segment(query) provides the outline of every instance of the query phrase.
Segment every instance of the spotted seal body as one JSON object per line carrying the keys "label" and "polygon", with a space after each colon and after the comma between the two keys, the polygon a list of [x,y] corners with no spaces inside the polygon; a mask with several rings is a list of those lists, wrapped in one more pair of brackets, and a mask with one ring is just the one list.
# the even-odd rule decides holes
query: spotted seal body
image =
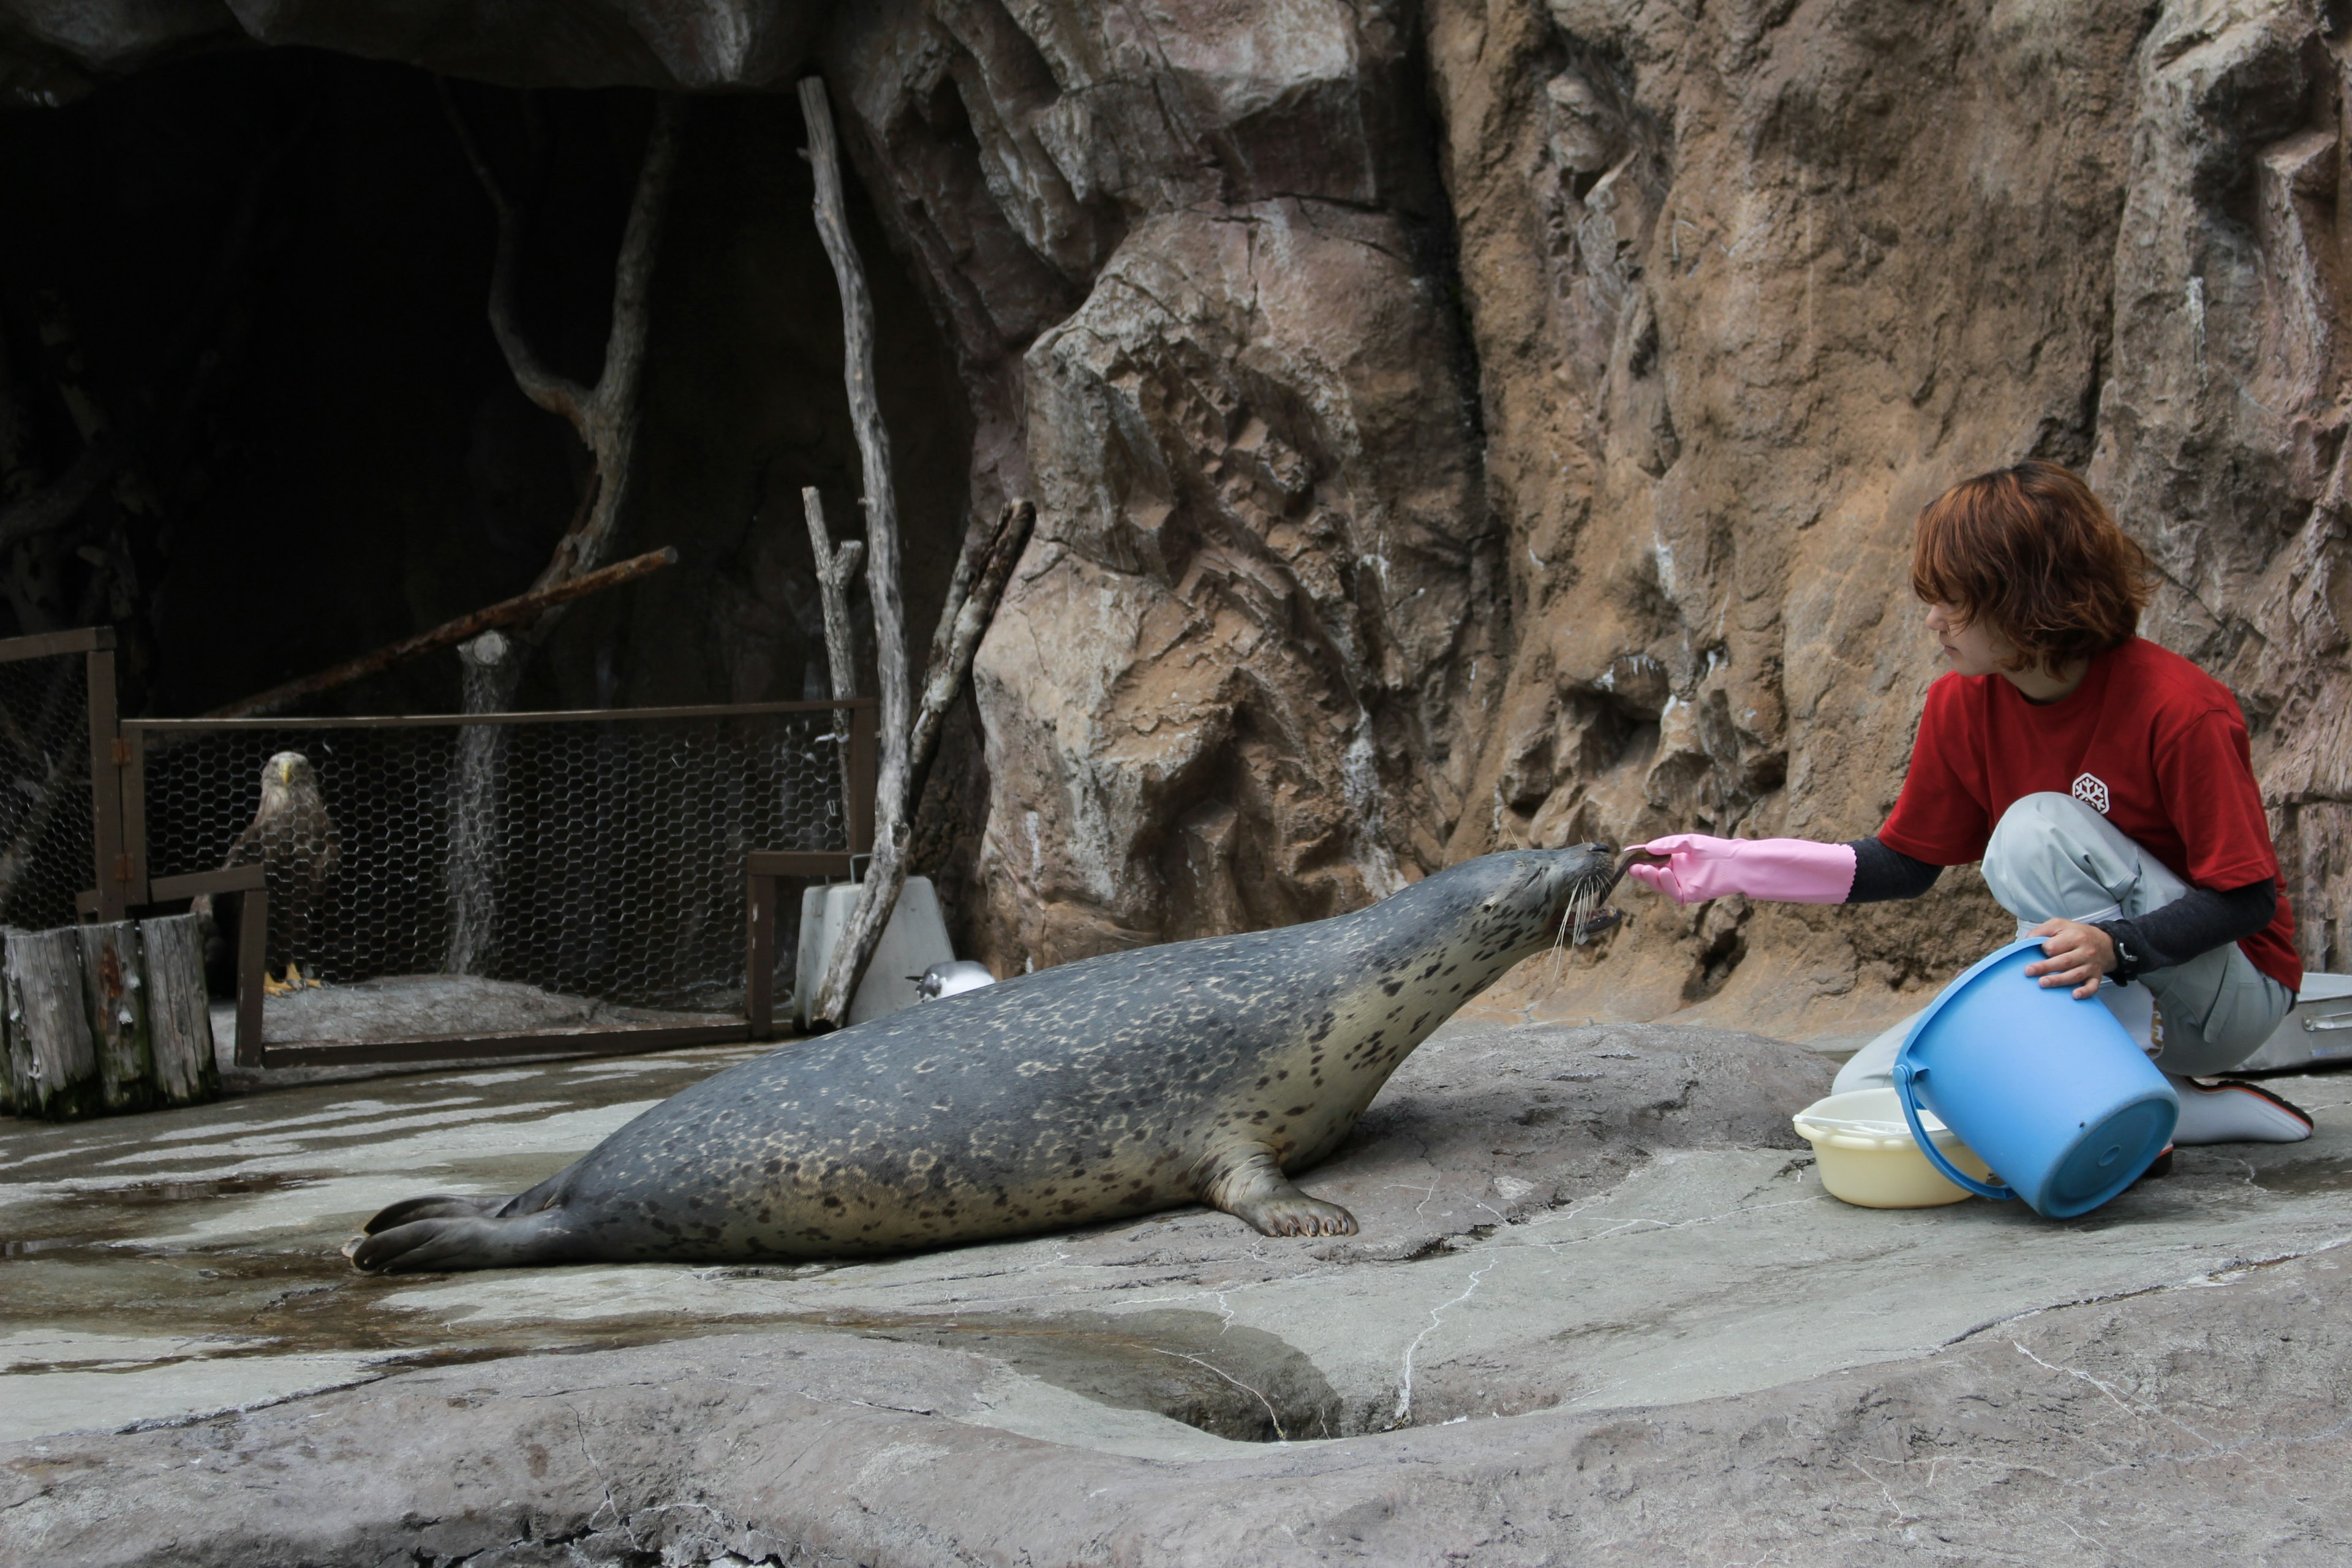
{"label": "spotted seal body", "polygon": [[1197,1201],[1228,1212],[1267,1235],[1344,1235],[1357,1228],[1346,1209],[1306,1195],[1286,1176],[1336,1152],[1398,1063],[1447,1017],[1519,960],[1554,942],[1574,910],[1580,936],[1615,918],[1593,907],[1615,879],[1606,848],[1493,854],[1447,869],[1363,910],[1305,925],[1107,954],[922,1005],[733,1067],[648,1110],[548,1182],[513,1197],[425,1196],[378,1213],[351,1253],[361,1269],[391,1272],[596,1260],[757,1260],[901,1252],[1125,1217]]}

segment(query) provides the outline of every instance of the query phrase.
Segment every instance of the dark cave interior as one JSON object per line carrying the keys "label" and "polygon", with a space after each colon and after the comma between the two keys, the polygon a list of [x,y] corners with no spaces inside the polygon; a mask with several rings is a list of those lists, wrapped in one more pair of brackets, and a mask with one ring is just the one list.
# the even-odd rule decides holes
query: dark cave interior
{"label": "dark cave interior", "polygon": [[[126,712],[194,714],[374,648],[528,587],[578,506],[589,458],[567,426],[519,392],[486,320],[495,224],[428,73],[304,48],[217,53],[146,70],[68,108],[0,114],[0,505],[58,486],[99,449],[121,460],[66,523],[0,548],[0,635],[110,622],[121,637]],[[636,470],[613,557],[674,544],[679,565],[573,607],[529,668],[518,706],[581,708],[815,697],[829,690],[800,488],[818,487],[836,536],[857,533],[858,461],[843,387],[838,294],[814,224],[800,112],[789,93],[694,100],[655,266]],[[450,86],[449,93],[525,210],[519,307],[526,334],[555,369],[593,382],[601,365],[617,250],[651,112],[646,93]],[[877,304],[879,395],[895,448],[912,657],[920,658],[961,536],[971,436],[966,400],[931,312],[859,195],[852,172],[852,220]],[[457,656],[445,651],[321,700],[313,711],[443,711],[458,706]]]}

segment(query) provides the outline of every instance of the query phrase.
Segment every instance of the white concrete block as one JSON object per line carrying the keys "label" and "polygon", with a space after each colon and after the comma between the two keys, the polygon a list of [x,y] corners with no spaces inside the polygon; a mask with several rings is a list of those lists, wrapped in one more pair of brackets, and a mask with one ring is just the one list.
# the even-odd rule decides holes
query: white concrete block
{"label": "white concrete block", "polygon": [[[954,959],[933,885],[927,877],[908,877],[873,959],[853,1001],[847,1023],[856,1024],[912,1005],[920,999],[917,983],[927,967]],[[860,884],[842,883],[804,889],[795,991],[795,1013],[803,1027],[807,1026],[809,1006],[862,890]]]}

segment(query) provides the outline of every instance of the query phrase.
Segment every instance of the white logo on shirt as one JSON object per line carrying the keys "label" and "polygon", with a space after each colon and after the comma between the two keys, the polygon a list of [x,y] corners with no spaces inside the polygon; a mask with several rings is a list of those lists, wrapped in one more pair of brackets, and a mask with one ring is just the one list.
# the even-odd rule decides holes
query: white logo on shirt
{"label": "white logo on shirt", "polygon": [[2070,788],[2073,797],[2085,804],[2104,816],[2109,812],[2110,796],[2107,785],[2095,774],[2085,772],[2075,779]]}

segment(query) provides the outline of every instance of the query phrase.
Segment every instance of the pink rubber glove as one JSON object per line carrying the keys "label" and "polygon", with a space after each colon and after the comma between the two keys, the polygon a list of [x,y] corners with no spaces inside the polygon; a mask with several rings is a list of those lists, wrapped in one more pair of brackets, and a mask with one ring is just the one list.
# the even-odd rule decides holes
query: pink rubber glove
{"label": "pink rubber glove", "polygon": [[1665,836],[1640,847],[1647,852],[1668,858],[1665,865],[1633,863],[1626,875],[1685,905],[1737,894],[1767,900],[1830,904],[1845,902],[1852,888],[1858,862],[1851,846],[1787,838],[1737,840],[1691,834]]}

